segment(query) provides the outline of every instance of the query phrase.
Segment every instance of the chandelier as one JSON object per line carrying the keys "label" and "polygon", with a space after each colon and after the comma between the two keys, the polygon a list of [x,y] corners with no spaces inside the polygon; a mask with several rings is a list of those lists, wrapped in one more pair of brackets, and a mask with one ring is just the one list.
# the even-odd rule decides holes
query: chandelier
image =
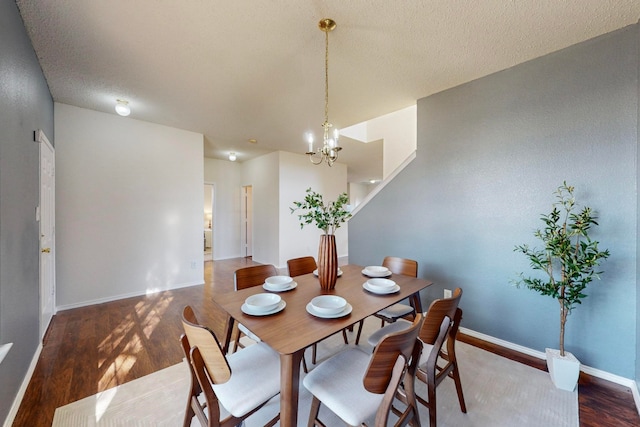
{"label": "chandelier", "polygon": [[338,129],[334,129],[332,134],[331,129],[333,125],[329,123],[328,116],[329,89],[328,82],[328,57],[329,53],[328,42],[328,35],[336,26],[336,22],[331,19],[322,19],[318,25],[321,31],[325,32],[325,98],[324,121],[322,124],[323,132],[323,142],[322,146],[314,150],[313,143],[313,134],[309,132],[307,135],[308,147],[307,155],[309,155],[310,161],[317,166],[325,160],[330,167],[338,158],[338,153],[342,148],[338,145],[339,133]]}

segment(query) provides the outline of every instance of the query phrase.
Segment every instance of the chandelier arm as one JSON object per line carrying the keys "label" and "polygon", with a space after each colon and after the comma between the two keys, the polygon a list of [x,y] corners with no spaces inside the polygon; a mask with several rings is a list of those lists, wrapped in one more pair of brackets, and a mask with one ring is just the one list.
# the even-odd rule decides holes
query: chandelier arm
{"label": "chandelier arm", "polygon": [[[317,165],[321,164],[323,161],[325,156],[319,151],[318,152],[312,153],[306,153],[309,154],[309,158],[312,164]],[[318,162],[314,161],[314,157],[318,157],[319,156]]]}

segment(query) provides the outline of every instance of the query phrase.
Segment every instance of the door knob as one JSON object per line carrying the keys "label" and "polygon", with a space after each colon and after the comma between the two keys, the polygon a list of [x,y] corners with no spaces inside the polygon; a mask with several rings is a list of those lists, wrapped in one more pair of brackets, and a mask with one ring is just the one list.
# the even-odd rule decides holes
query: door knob
{"label": "door knob", "polygon": [[50,251],[50,248],[45,248],[41,249],[41,252],[44,253],[50,253],[51,249]]}

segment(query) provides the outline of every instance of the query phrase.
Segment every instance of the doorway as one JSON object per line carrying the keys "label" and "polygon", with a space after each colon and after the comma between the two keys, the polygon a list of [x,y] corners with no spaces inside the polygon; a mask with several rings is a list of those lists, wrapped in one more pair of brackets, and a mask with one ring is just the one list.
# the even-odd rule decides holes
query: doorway
{"label": "doorway", "polygon": [[40,338],[43,339],[55,311],[56,290],[55,285],[55,152],[52,145],[42,130],[37,130],[35,138],[39,145],[40,171],[39,176],[40,194],[37,215],[39,221],[40,243],[39,266],[40,296]]}
{"label": "doorway", "polygon": [[252,221],[253,216],[252,213],[252,186],[242,186],[241,209],[241,252],[243,257],[252,257],[252,230],[253,226]]}
{"label": "doorway", "polygon": [[213,260],[214,252],[214,218],[213,213],[215,212],[214,207],[215,196],[214,198],[215,188],[213,184],[204,184],[204,208],[203,206],[204,220],[204,260],[207,261]]}

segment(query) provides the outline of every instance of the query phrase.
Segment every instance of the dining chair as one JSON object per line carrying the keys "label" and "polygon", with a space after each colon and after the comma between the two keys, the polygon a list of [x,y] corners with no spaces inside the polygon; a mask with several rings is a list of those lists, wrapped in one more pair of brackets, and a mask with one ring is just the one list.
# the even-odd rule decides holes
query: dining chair
{"label": "dining chair", "polygon": [[[277,269],[272,264],[265,264],[240,268],[234,272],[234,287],[235,291],[241,290],[256,286],[260,286],[265,283],[265,279],[269,277],[278,275]],[[247,329],[247,328],[239,322],[235,331],[234,343],[231,352],[234,353],[238,347],[243,348],[243,346],[240,342],[242,333],[258,343],[261,339]]]}
{"label": "dining chair", "polygon": [[[418,271],[418,262],[414,260],[390,256],[386,256],[383,260],[382,265],[390,270],[394,274],[399,274],[413,277],[417,277]],[[399,319],[410,315],[415,317],[415,308],[411,305],[400,303],[396,303],[374,314],[374,316],[381,319],[381,327],[385,326],[385,322],[392,323]],[[355,343],[358,345],[362,330],[364,319],[359,322]]]}
{"label": "dining chair", "polygon": [[[214,333],[209,329],[199,324],[191,306],[183,308],[182,321],[184,332],[180,337],[181,345],[191,372],[191,384],[183,426],[187,427],[191,425],[192,420],[195,415],[203,427],[230,427],[239,425],[248,417],[263,407],[275,396],[279,395],[280,385],[280,375],[279,356],[265,344],[259,343],[225,357],[221,346]],[[274,426],[279,419],[279,413],[264,426]],[[198,397],[202,394],[204,402]]]}
{"label": "dining chair", "polygon": [[317,264],[314,257],[310,256],[306,256],[304,257],[294,258],[287,261],[288,272],[290,277],[294,277],[311,273],[317,269]]}
{"label": "dining chair", "polygon": [[[313,395],[308,426],[326,425],[317,417],[322,403],[344,422],[351,426],[366,426],[367,421],[375,419],[373,426],[378,427],[386,426],[392,410],[399,418],[394,425],[420,425],[414,387],[415,373],[422,349],[422,345],[417,338],[423,320],[422,315],[418,314],[409,328],[386,335],[371,354],[356,347],[340,352],[319,365],[303,379],[304,387]],[[394,399],[400,395],[406,406],[405,412],[401,412],[393,406]],[[446,319],[443,323],[443,339],[449,324]]]}
{"label": "dining chair", "polygon": [[[289,275],[293,277],[312,273],[317,268],[317,264],[315,260],[312,256],[306,256],[288,260],[287,264]],[[317,344],[312,344],[312,363],[316,365],[317,359]],[[348,337],[344,328],[342,332],[344,343],[348,345]],[[303,359],[305,373],[309,371],[306,366],[306,361]]]}
{"label": "dining chair", "polygon": [[[447,376],[454,380],[460,406],[462,412],[467,413],[459,372],[455,349],[456,337],[463,313],[458,306],[463,292],[460,287],[453,291],[452,297],[434,300],[429,307],[425,315],[425,319],[419,334],[420,339],[424,346],[423,354],[417,369],[416,378],[427,385],[427,399],[416,394],[416,399],[429,409],[431,427],[436,427],[436,388]],[[411,323],[405,320],[400,320],[375,331],[368,339],[368,343],[374,347],[387,334],[396,332],[410,327]],[[438,327],[444,317],[451,319],[451,324],[447,332],[446,350],[439,346],[436,352],[427,357],[427,353],[435,347],[438,336]],[[441,360],[447,363],[443,365],[437,364]]]}

